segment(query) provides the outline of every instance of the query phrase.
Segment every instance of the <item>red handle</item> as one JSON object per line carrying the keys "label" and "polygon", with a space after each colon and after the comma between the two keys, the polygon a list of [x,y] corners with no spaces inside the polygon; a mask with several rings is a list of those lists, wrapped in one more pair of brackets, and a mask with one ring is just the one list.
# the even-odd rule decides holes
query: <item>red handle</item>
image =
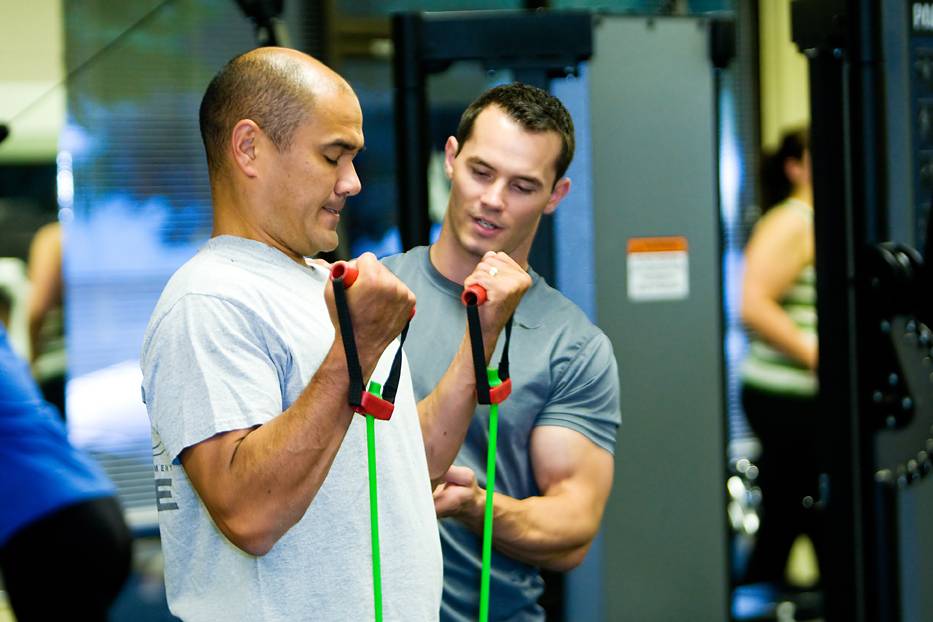
{"label": "red handle", "polygon": [[345,288],[349,288],[355,281],[358,276],[358,269],[352,266],[348,263],[344,261],[338,261],[331,266],[331,279],[336,281],[337,280],[343,279]]}
{"label": "red handle", "polygon": [[[343,279],[345,289],[350,288],[357,278],[359,273],[358,269],[352,266],[347,262],[343,261],[339,261],[332,264],[331,271],[331,280],[338,280]],[[412,308],[409,319],[409,322],[415,315],[415,308]],[[483,293],[485,298],[485,291]]]}
{"label": "red handle", "polygon": [[485,288],[478,284],[474,284],[465,288],[461,295],[461,300],[464,305],[467,306],[471,305],[480,306],[485,303],[487,296]]}
{"label": "red handle", "polygon": [[367,391],[363,391],[361,398],[361,405],[358,407],[354,407],[354,411],[362,415],[372,415],[375,419],[384,420],[390,420],[394,410],[394,404],[383,399]]}
{"label": "red handle", "polygon": [[490,404],[499,404],[510,396],[512,388],[511,378],[507,378],[498,385],[490,388]]}

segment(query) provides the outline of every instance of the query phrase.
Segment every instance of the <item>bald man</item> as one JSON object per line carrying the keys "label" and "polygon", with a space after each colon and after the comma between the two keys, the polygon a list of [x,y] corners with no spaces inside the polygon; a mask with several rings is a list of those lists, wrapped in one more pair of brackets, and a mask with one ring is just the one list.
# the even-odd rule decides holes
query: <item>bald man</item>
{"label": "bald man", "polygon": [[[348,407],[348,372],[326,268],[307,264],[304,258],[337,247],[337,226],[347,198],[361,191],[352,160],[363,146],[362,115],[356,95],[342,78],[312,58],[291,50],[264,47],[233,59],[213,78],[201,102],[200,125],[207,155],[215,224],[211,240],[171,278],[160,298],[145,335],[142,354],[143,394],[152,424],[155,478],[170,611],[186,620],[364,620],[373,618],[365,421]],[[392,420],[377,427],[384,619],[388,620],[430,620],[438,617],[442,577],[441,558],[426,457],[408,367],[405,361]],[[385,379],[398,346],[397,338],[414,306],[414,295],[370,254],[358,258],[359,279],[347,293],[364,378]]]}

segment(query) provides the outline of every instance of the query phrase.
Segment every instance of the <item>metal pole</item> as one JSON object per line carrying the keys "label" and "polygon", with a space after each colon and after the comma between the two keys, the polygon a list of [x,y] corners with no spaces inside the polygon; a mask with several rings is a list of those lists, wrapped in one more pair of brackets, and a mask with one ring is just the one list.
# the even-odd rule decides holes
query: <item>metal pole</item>
{"label": "metal pole", "polygon": [[428,136],[425,74],[420,50],[422,18],[419,13],[394,14],[392,21],[394,48],[393,68],[394,84],[394,109],[396,133],[396,165],[399,169],[398,176],[399,228],[404,251],[429,242],[430,226],[427,177],[428,163]]}

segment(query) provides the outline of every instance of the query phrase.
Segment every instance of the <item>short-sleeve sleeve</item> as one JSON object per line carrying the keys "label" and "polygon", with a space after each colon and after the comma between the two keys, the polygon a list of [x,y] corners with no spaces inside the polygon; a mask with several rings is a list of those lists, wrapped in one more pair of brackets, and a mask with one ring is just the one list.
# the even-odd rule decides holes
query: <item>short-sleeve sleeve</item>
{"label": "short-sleeve sleeve", "polygon": [[263,321],[245,306],[215,296],[188,294],[180,299],[161,320],[144,347],[142,358],[143,376],[143,394],[152,424],[173,461],[184,449],[219,433],[259,425],[282,413],[281,373],[276,363],[276,354],[282,350]]}
{"label": "short-sleeve sleeve", "polygon": [[535,425],[550,425],[570,428],[582,434],[596,444],[614,454],[617,430],[621,422],[619,399],[619,381],[617,365],[610,341],[603,333],[599,333],[581,347],[558,373],[555,386],[547,403],[536,419]]}

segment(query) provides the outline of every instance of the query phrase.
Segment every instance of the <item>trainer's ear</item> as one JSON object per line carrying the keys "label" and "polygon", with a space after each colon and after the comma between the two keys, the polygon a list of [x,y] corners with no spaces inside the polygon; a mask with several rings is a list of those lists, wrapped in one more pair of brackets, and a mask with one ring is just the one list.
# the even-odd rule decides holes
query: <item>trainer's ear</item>
{"label": "trainer's ear", "polygon": [[561,201],[569,192],[571,185],[571,181],[569,177],[564,177],[556,183],[553,190],[543,211],[546,214],[550,214],[554,212]]}
{"label": "trainer's ear", "polygon": [[457,140],[454,136],[450,136],[445,145],[445,159],[444,164],[445,172],[448,178],[452,179],[454,161],[459,151],[459,145]]}
{"label": "trainer's ear", "polygon": [[259,145],[262,131],[256,123],[249,119],[239,120],[231,132],[230,148],[232,159],[237,169],[248,177],[253,178],[258,176],[259,172],[257,165],[257,161],[260,151]]}

